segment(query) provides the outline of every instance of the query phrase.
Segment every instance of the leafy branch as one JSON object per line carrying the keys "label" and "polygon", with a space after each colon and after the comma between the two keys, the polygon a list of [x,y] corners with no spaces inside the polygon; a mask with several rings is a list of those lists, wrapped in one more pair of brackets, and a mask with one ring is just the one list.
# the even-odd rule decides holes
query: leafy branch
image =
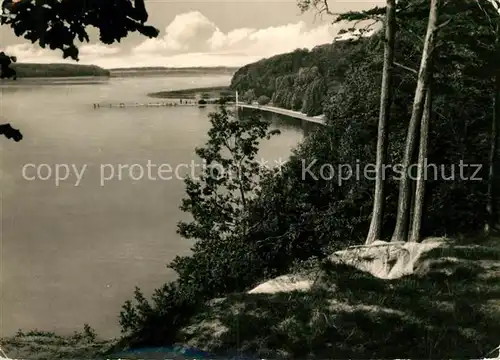
{"label": "leafy branch", "polygon": [[[143,0],[5,0],[2,3],[2,12],[0,16],[0,24],[10,27],[16,36],[25,38],[33,44],[37,43],[41,48],[60,49],[64,59],[69,58],[79,62],[78,43],[91,41],[87,32],[87,27],[91,26],[99,29],[99,38],[101,42],[108,45],[120,41],[132,32],[137,32],[150,38],[158,37],[159,30],[152,26],[144,24],[149,17]],[[17,79],[16,71],[9,66],[18,59],[0,52],[0,79]],[[2,124],[2,134],[17,141],[22,139],[21,133],[7,124]]]}

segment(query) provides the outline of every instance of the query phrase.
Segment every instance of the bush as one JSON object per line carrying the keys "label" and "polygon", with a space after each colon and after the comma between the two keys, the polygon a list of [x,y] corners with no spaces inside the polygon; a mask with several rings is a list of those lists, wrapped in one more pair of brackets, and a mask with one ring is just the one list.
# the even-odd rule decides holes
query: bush
{"label": "bush", "polygon": [[256,99],[256,95],[253,89],[249,89],[251,90],[246,91],[243,96],[243,100],[247,103],[250,104]]}
{"label": "bush", "polygon": [[206,105],[207,103],[208,102],[204,99],[200,99],[198,102],[199,105]]}
{"label": "bush", "polygon": [[141,292],[139,288],[136,288],[134,294],[134,301],[128,301],[124,304],[120,313],[120,323],[124,336],[123,340],[129,347],[135,347],[160,346],[166,344],[172,344],[175,340],[178,331],[189,319],[196,309],[197,301],[204,300],[200,297],[184,291],[177,281],[165,284],[162,288],[156,290],[149,303]]}
{"label": "bush", "polygon": [[[134,293],[135,302],[127,301],[123,307],[120,317],[120,323],[128,343],[138,346],[170,345],[176,336],[176,332],[205,301],[228,292],[243,290],[263,278],[269,273],[266,269],[268,262],[258,243],[247,242],[248,227],[245,221],[253,200],[252,196],[258,183],[258,178],[263,176],[266,171],[255,162],[259,141],[279,133],[279,131],[269,131],[270,123],[259,117],[252,117],[236,119],[230,116],[225,107],[221,106],[220,112],[210,114],[211,128],[208,141],[203,148],[196,148],[196,154],[208,164],[197,179],[185,179],[186,197],[182,202],[181,210],[190,213],[193,220],[189,222],[179,222],[178,233],[185,238],[197,240],[192,248],[193,256],[176,257],[169,267],[177,272],[178,280],[156,291],[151,302],[147,301],[138,288]],[[220,179],[214,176],[212,165],[221,164],[224,170]],[[231,156],[227,157],[226,150]]]}
{"label": "bush", "polygon": [[235,102],[235,96],[233,95],[228,96],[226,95],[222,95],[217,102],[221,105],[223,105],[229,102]]}
{"label": "bush", "polygon": [[259,105],[265,105],[269,104],[270,100],[270,98],[264,95],[263,95],[259,97],[258,100],[257,99]]}

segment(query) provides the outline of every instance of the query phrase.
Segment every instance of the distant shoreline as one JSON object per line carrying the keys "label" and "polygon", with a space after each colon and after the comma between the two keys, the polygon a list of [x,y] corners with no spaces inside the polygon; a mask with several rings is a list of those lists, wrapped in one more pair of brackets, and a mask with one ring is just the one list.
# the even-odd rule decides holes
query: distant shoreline
{"label": "distant shoreline", "polygon": [[205,87],[176,90],[156,92],[147,94],[148,96],[153,98],[170,99],[180,99],[193,100],[197,98],[212,99],[217,98],[234,96],[234,91],[228,86],[215,86],[211,87]]}
{"label": "distant shoreline", "polygon": [[9,87],[44,86],[58,86],[73,85],[77,86],[82,85],[97,85],[104,84],[109,82],[110,78],[106,76],[67,76],[65,77],[19,77],[15,80],[9,79],[0,79],[0,88]]}
{"label": "distant shoreline", "polygon": [[98,80],[100,79],[105,80],[109,80],[110,76],[102,76],[84,75],[80,76],[76,75],[76,76],[25,76],[19,76],[16,80],[10,79],[0,79],[0,83],[8,82],[11,83],[15,83],[25,80],[50,81],[56,81],[73,80]]}
{"label": "distant shoreline", "polygon": [[66,78],[73,77],[71,78],[96,77],[110,77],[110,71],[94,65],[73,64],[57,63],[14,63],[10,65],[17,73],[17,78]]}
{"label": "distant shoreline", "polygon": [[15,70],[18,78],[43,78],[104,77],[127,77],[162,76],[176,76],[180,77],[191,76],[202,76],[206,75],[219,76],[232,76],[239,69],[231,67],[183,67],[179,68],[161,67],[145,67],[123,68],[115,68],[107,69],[94,65],[59,63],[11,63],[11,68]]}
{"label": "distant shoreline", "polygon": [[158,76],[186,76],[209,75],[232,76],[239,68],[225,67],[183,67],[179,68],[163,67],[137,67],[135,68],[114,68],[108,69],[112,77]]}

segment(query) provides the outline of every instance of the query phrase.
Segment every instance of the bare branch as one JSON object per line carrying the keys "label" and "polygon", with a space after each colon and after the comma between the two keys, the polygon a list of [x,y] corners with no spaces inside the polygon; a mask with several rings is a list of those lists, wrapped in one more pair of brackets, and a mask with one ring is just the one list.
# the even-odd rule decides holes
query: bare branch
{"label": "bare branch", "polygon": [[445,27],[452,21],[452,18],[449,19],[445,21],[441,24],[437,26],[435,30],[436,32]]}
{"label": "bare branch", "polygon": [[[493,22],[487,11],[484,9],[480,3],[481,0],[477,0],[476,2],[478,6],[483,12],[486,16],[490,25],[491,29],[494,29]],[[493,3],[494,4],[495,4],[494,0]]]}
{"label": "bare branch", "polygon": [[314,3],[314,6],[316,10],[320,15],[325,14],[332,16],[339,16],[342,14],[340,13],[333,13],[330,9],[328,4],[328,0],[321,0]]}
{"label": "bare branch", "polygon": [[412,68],[406,66],[397,62],[393,62],[393,66],[394,65],[410,72],[415,73],[413,74],[418,74],[418,71]]}
{"label": "bare branch", "polygon": [[[368,24],[361,29],[367,30],[379,22],[383,21],[383,18],[379,19],[374,19],[374,21]],[[360,23],[364,21],[367,21],[367,19],[359,19],[361,20],[357,20],[353,25],[353,27],[355,27]]]}
{"label": "bare branch", "polygon": [[408,29],[401,26],[400,28],[413,36],[417,39],[423,44],[424,42],[424,38],[423,38],[419,35]]}

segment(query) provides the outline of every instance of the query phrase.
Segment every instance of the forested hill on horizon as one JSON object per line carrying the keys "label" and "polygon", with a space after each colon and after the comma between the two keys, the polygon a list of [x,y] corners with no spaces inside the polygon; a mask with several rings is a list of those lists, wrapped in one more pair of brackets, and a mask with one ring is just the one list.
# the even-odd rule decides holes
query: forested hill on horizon
{"label": "forested hill on horizon", "polygon": [[233,75],[240,67],[227,67],[223,66],[211,67],[199,67],[142,67],[120,68],[112,68],[108,69],[112,76],[146,76],[156,75],[158,76],[173,75]]}
{"label": "forested hill on horizon", "polygon": [[76,77],[87,76],[110,77],[139,76],[185,76],[208,75],[225,75],[232,76],[239,68],[237,67],[227,67],[223,66],[211,67],[184,67],[180,68],[168,67],[147,67],[115,68],[108,69],[95,65],[72,64],[64,63],[29,63],[19,62],[11,64],[11,68],[17,72],[18,78],[32,78],[55,77]]}
{"label": "forested hill on horizon", "polygon": [[18,78],[28,78],[51,77],[62,77],[97,76],[106,77],[110,76],[110,71],[95,65],[72,64],[56,63],[15,63],[10,66],[17,72]]}
{"label": "forested hill on horizon", "polygon": [[352,52],[370,40],[366,38],[359,40],[345,40],[317,46],[310,50],[306,49],[297,49],[292,52],[277,55],[243,66],[236,71],[231,82],[231,89],[239,91],[242,95],[247,91],[253,92],[255,97],[264,95],[270,98],[274,105],[288,109],[303,112],[310,116],[316,116],[324,113],[323,104],[330,91],[336,89],[342,83],[343,75],[349,66],[346,54]]}

